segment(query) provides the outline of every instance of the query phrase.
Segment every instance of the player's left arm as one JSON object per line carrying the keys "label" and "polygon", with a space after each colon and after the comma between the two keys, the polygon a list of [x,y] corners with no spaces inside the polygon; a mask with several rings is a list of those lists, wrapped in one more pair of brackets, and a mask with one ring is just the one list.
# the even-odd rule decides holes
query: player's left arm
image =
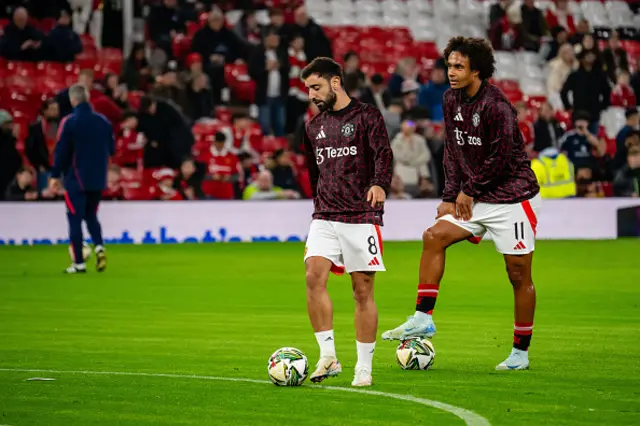
{"label": "player's left arm", "polygon": [[315,152],[307,133],[306,127],[303,132],[303,143],[305,150],[305,154],[307,162],[307,166],[309,174],[310,184],[312,193],[312,197],[315,198],[317,194],[317,187],[320,173],[319,169],[315,155]]}
{"label": "player's left arm", "polygon": [[[369,144],[369,148],[373,155],[374,167],[374,175],[370,183],[370,188],[367,195],[367,201],[371,202],[372,206],[385,201],[386,195],[389,191],[393,173],[393,153],[390,144],[384,120],[380,111],[376,108],[371,108],[371,117],[366,117],[367,123],[367,135]],[[380,188],[379,190],[374,187]]]}
{"label": "player's left arm", "polygon": [[64,171],[68,169],[72,161],[73,155],[73,146],[71,136],[70,123],[67,116],[62,121],[58,131],[57,142],[54,149],[54,160],[51,172],[52,187],[59,186],[59,181]]}
{"label": "player's left arm", "polygon": [[513,145],[519,131],[515,112],[511,108],[510,104],[504,101],[492,102],[484,118],[488,123],[489,145],[489,151],[483,165],[477,173],[469,178],[462,186],[462,192],[467,195],[473,198],[477,198],[500,182],[511,158],[513,150]]}

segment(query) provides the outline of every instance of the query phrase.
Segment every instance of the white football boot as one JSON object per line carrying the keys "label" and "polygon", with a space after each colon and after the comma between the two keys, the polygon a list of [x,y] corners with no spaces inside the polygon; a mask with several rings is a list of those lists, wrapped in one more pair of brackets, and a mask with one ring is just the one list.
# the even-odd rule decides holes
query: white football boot
{"label": "white football boot", "polygon": [[528,370],[529,368],[528,352],[520,349],[513,348],[511,353],[508,358],[501,363],[496,366],[496,370],[502,371],[507,370]]}
{"label": "white football boot", "polygon": [[366,387],[372,385],[372,378],[371,371],[367,369],[363,368],[356,368],[354,378],[352,382],[352,386],[357,387]]}
{"label": "white football boot", "polygon": [[431,315],[425,316],[426,318],[417,319],[415,315],[409,317],[405,323],[391,330],[385,331],[382,335],[382,340],[406,340],[413,337],[426,338],[432,338],[436,332],[436,328]]}
{"label": "white football boot", "polygon": [[343,371],[340,363],[336,357],[321,357],[316,366],[316,370],[311,374],[310,378],[311,382],[319,383],[329,377],[336,376]]}

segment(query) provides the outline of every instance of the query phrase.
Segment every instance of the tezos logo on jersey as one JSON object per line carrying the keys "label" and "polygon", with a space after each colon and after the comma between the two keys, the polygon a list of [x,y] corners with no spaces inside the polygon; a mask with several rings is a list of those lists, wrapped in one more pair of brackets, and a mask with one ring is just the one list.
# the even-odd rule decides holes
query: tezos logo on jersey
{"label": "tezos logo on jersey", "polygon": [[[482,146],[482,141],[480,137],[474,136],[468,136],[468,132],[464,132],[455,127],[454,131],[456,142],[460,147],[466,144],[474,146]],[[465,138],[466,135],[466,140]]]}
{"label": "tezos logo on jersey", "polygon": [[353,156],[357,155],[357,146],[348,146],[346,147],[340,147],[336,148],[330,147],[316,148],[316,160],[318,165],[323,163],[326,159],[330,159],[342,157],[347,156]]}

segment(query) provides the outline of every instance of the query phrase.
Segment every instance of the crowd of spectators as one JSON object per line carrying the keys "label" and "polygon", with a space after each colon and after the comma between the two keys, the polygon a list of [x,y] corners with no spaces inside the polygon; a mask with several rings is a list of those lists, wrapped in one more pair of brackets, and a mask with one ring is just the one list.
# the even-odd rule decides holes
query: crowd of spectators
{"label": "crowd of spectators", "polygon": [[[398,199],[438,197],[443,188],[443,93],[449,88],[444,58],[435,57],[428,64],[412,56],[400,57],[393,68],[383,69],[361,59],[367,51],[336,49],[335,31],[314,21],[301,1],[196,1],[162,0],[146,2],[144,39],[136,42],[126,58],[116,49],[104,48],[89,33],[94,13],[102,7],[99,1],[79,7],[77,2],[49,1],[45,17],[37,1],[12,1],[6,13],[0,45],[0,150],[0,199],[29,201],[59,199],[63,193],[52,193],[46,186],[60,120],[72,112],[65,87],[78,81],[90,88],[92,106],[112,121],[118,146],[109,173],[105,199],[164,200],[223,199],[291,199],[311,197],[301,141],[305,121],[316,113],[299,78],[301,69],[316,56],[333,56],[345,66],[344,85],[351,96],[378,107],[383,113],[395,159],[395,173],[389,197]],[[578,197],[637,196],[640,177],[640,119],[635,102],[640,94],[640,53],[622,49],[630,35],[612,29],[595,31],[583,17],[571,14],[565,0],[556,0],[554,9],[540,10],[533,0],[500,0],[490,7],[486,34],[496,51],[533,51],[545,61],[547,93],[542,97],[513,100],[531,158],[567,158]],[[611,106],[626,110],[623,128],[604,129],[601,118]]]}

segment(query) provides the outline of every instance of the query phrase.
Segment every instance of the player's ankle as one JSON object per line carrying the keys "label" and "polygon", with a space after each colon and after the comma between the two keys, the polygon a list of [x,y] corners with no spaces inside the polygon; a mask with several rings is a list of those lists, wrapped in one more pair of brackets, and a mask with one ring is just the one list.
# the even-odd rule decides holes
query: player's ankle
{"label": "player's ankle", "polygon": [[105,247],[102,245],[96,245],[94,249],[95,252],[98,253],[103,252],[105,251]]}
{"label": "player's ankle", "polygon": [[417,321],[421,323],[428,322],[432,321],[432,315],[424,312],[419,311],[415,311],[414,317]]}
{"label": "player's ankle", "polygon": [[528,357],[528,349],[521,349],[514,347],[513,346],[511,354],[516,355],[518,355]]}

